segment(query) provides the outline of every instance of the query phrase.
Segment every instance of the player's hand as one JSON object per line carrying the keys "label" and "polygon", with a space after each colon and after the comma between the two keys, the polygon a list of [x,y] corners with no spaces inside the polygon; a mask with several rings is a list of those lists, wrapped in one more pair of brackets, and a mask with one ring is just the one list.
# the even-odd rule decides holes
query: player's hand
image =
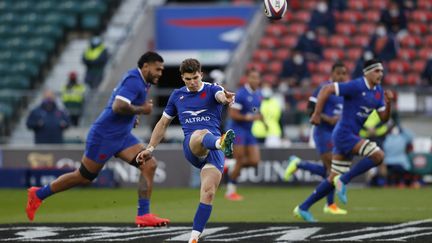
{"label": "player's hand", "polygon": [[142,114],[150,114],[152,112],[153,106],[153,102],[151,99],[147,101],[142,105],[141,106],[143,110]]}
{"label": "player's hand", "polygon": [[234,102],[235,94],[235,93],[224,90],[224,92],[226,99],[226,104],[230,105]]}
{"label": "player's hand", "polygon": [[152,158],[152,152],[150,150],[146,149],[142,151],[137,155],[136,162],[141,165],[142,164],[146,163],[144,162]]}
{"label": "player's hand", "polygon": [[384,95],[384,100],[386,104],[387,104],[391,103],[394,99],[394,95],[392,91],[390,90],[385,90]]}
{"label": "player's hand", "polygon": [[310,123],[315,125],[319,125],[321,121],[321,116],[318,114],[314,112],[311,117],[310,119]]}
{"label": "player's hand", "polygon": [[135,119],[133,128],[139,127],[138,126],[140,123],[140,117],[137,115]]}

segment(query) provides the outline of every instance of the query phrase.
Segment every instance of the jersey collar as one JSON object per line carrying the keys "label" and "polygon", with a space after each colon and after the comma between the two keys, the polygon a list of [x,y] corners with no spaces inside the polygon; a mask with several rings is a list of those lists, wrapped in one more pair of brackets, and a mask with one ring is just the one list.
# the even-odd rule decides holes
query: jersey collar
{"label": "jersey collar", "polygon": [[[366,78],[366,77],[363,76],[363,80],[366,86],[370,91],[371,89],[371,88]],[[376,88],[376,86],[374,86],[373,89],[374,91]]]}
{"label": "jersey collar", "polygon": [[251,94],[255,93],[254,92],[254,91],[249,84],[246,84],[244,85],[246,90]]}
{"label": "jersey collar", "polygon": [[150,86],[151,85],[147,82],[146,81],[140,69],[141,68],[137,68],[138,71],[143,81],[146,86]]}
{"label": "jersey collar", "polygon": [[[203,90],[204,86],[204,82],[201,82],[201,88],[200,86],[199,90],[198,90],[195,92],[199,92]],[[193,92],[191,91],[185,86],[187,91],[189,92]]]}

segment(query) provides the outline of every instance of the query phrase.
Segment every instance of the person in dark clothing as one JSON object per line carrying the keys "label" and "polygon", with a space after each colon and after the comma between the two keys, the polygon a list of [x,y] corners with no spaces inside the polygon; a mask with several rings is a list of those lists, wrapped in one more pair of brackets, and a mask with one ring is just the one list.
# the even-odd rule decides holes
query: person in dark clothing
{"label": "person in dark clothing", "polygon": [[70,119],[67,113],[59,109],[56,104],[55,99],[55,94],[50,90],[46,90],[44,93],[44,97],[42,102],[39,106],[32,110],[27,120],[26,124],[28,128],[34,131],[35,137],[34,142],[37,144],[52,144],[63,143],[63,131],[70,126]]}
{"label": "person in dark clothing", "polygon": [[388,33],[384,24],[383,23],[379,23],[376,29],[376,31],[372,37],[370,41],[369,47],[372,52],[374,53],[374,57],[378,58],[386,62],[387,62],[394,59],[397,55],[397,50],[398,48],[395,37],[392,33]]}
{"label": "person in dark clothing", "polygon": [[397,34],[399,31],[408,29],[407,28],[407,23],[408,21],[403,8],[400,8],[399,4],[395,1],[391,1],[387,9],[382,10],[380,20],[380,22],[384,23],[388,31]]}
{"label": "person in dark clothing", "polygon": [[430,56],[421,75],[422,80],[425,85],[432,85],[432,56]]}
{"label": "person in dark clothing", "polygon": [[85,78],[85,83],[88,84],[91,89],[97,88],[101,82],[103,78],[103,74],[104,68],[107,62],[108,62],[108,58],[109,54],[107,49],[103,43],[101,38],[97,36],[91,38],[89,47],[85,51],[82,58],[83,63],[87,66],[87,70]]}
{"label": "person in dark clothing", "polygon": [[317,39],[316,33],[312,30],[309,30],[301,36],[299,40],[295,49],[300,51],[304,54],[306,59],[309,61],[318,61],[322,59],[323,55],[323,49],[321,44]]}
{"label": "person in dark clothing", "polygon": [[311,19],[309,23],[309,29],[314,30],[315,30],[319,33],[324,34],[333,34],[335,31],[335,18],[333,13],[325,0],[320,0],[317,4],[311,15]]}

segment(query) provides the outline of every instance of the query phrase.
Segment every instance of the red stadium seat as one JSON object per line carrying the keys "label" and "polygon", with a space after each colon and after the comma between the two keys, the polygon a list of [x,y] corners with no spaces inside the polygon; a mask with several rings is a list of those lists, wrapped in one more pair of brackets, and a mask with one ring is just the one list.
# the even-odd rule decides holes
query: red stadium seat
{"label": "red stadium seat", "polygon": [[374,0],[375,1],[370,1],[370,8],[378,10],[381,10],[387,7],[388,7],[388,0],[382,0],[378,1]]}
{"label": "red stadium seat", "polygon": [[310,20],[310,12],[308,11],[298,11],[298,12],[294,14],[293,19],[299,22],[308,23]]}
{"label": "red stadium seat", "polygon": [[374,33],[376,28],[376,27],[375,23],[370,22],[366,22],[359,25],[359,33],[370,35]]}
{"label": "red stadium seat", "polygon": [[408,85],[414,86],[420,84],[421,82],[420,76],[419,73],[410,73],[406,76],[405,83]]}
{"label": "red stadium seat", "polygon": [[428,11],[423,9],[419,9],[412,12],[409,16],[411,21],[422,22],[426,23],[432,20],[432,13]]}
{"label": "red stadium seat", "polygon": [[432,1],[428,0],[418,0],[417,4],[417,8],[419,9],[426,10],[431,10],[432,8]]}
{"label": "red stadium seat", "polygon": [[254,61],[255,62],[249,62],[247,65],[247,69],[255,69],[259,71],[259,72],[263,72],[264,71],[266,67],[266,63]]}
{"label": "red stadium seat", "polygon": [[361,56],[363,52],[363,49],[359,47],[355,47],[348,49],[346,53],[346,56],[348,60],[352,60],[353,61],[358,60]]}
{"label": "red stadium seat", "polygon": [[312,86],[317,86],[321,84],[323,82],[327,80],[328,75],[317,74],[313,74],[311,78]]}
{"label": "red stadium seat", "polygon": [[[368,10],[365,14],[364,21],[368,22],[372,22],[375,23],[379,21],[380,17],[380,11],[378,10]],[[372,1],[375,2],[377,1]]]}
{"label": "red stadium seat", "polygon": [[356,25],[352,23],[340,23],[336,25],[336,31],[338,34],[351,35],[356,32]]}
{"label": "red stadium seat", "polygon": [[287,23],[291,23],[293,21],[294,15],[292,11],[287,11],[285,15],[283,16],[282,21],[283,22]]}
{"label": "red stadium seat", "polygon": [[432,57],[432,48],[429,48],[425,46],[425,47],[420,50],[422,51],[418,51],[417,56],[420,60],[427,60],[427,59]]}
{"label": "red stadium seat", "polygon": [[344,56],[344,51],[338,48],[326,48],[328,49],[324,49],[323,54],[325,59],[329,60],[333,60],[333,61],[342,59]]}
{"label": "red stadium seat", "polygon": [[303,23],[293,23],[289,25],[288,28],[289,33],[290,33],[298,35],[303,34],[306,30],[307,29],[307,25]]}
{"label": "red stadium seat", "polygon": [[333,47],[345,48],[346,47],[350,45],[350,40],[347,36],[343,35],[334,35],[330,37],[329,41],[329,45]]}
{"label": "red stadium seat", "polygon": [[279,60],[283,61],[286,60],[290,55],[290,50],[285,48],[280,48],[276,50],[275,49],[274,56],[276,60]]}
{"label": "red stadium seat", "polygon": [[347,10],[341,14],[341,21],[345,22],[349,22],[356,23],[361,21],[363,17],[363,13],[359,11]]}
{"label": "red stadium seat", "polygon": [[314,62],[308,62],[307,67],[308,65],[308,69],[310,73],[313,73],[317,71],[317,67],[318,65]]}
{"label": "red stadium seat", "polygon": [[309,1],[302,1],[303,5],[303,8],[308,10],[312,10],[314,9],[316,5],[316,1],[312,0],[307,0]]}
{"label": "red stadium seat", "polygon": [[432,34],[428,34],[430,35],[426,36],[424,40],[425,40],[425,45],[428,46],[432,47]]}
{"label": "red stadium seat", "polygon": [[416,54],[416,50],[409,48],[403,48],[398,51],[398,56],[401,58],[405,60],[411,60],[415,58]]}
{"label": "red stadium seat", "polygon": [[401,60],[393,60],[389,62],[388,65],[389,72],[403,73],[408,72],[410,68],[410,64],[408,62]]}
{"label": "red stadium seat", "polygon": [[370,41],[370,37],[369,34],[363,34],[361,35],[357,35],[353,37],[352,44],[353,46],[362,47],[362,48],[368,46]]}
{"label": "red stadium seat", "polygon": [[404,82],[404,78],[402,74],[386,74],[384,77],[384,84],[391,85],[402,85]]}
{"label": "red stadium seat", "polygon": [[350,0],[352,1],[348,1],[348,9],[355,10],[363,10],[368,8],[368,0]]}
{"label": "red stadium seat", "polygon": [[279,24],[270,24],[267,26],[265,31],[267,36],[279,37],[284,35],[289,32],[288,31],[287,26],[281,23],[277,23]]}
{"label": "red stadium seat", "polygon": [[292,48],[296,46],[298,41],[298,37],[297,36],[289,35],[285,35],[287,36],[282,37],[280,41],[281,47],[288,48]]}
{"label": "red stadium seat", "polygon": [[427,33],[428,31],[428,29],[427,24],[423,23],[411,22],[412,23],[408,23],[408,31],[417,35],[423,35]]}
{"label": "red stadium seat", "polygon": [[280,72],[281,73],[283,65],[281,61],[272,61],[267,67],[267,71],[270,72],[275,75],[279,76]]}
{"label": "red stadium seat", "polygon": [[415,72],[419,73],[423,72],[423,71],[425,67],[426,62],[423,60],[418,60],[416,61],[415,61],[412,65],[411,69]]}
{"label": "red stadium seat", "polygon": [[[351,73],[353,72],[351,71],[354,71],[356,63],[356,61],[344,61],[344,63],[347,69],[348,74]],[[348,75],[348,79],[350,78],[349,75]]]}
{"label": "red stadium seat", "polygon": [[400,45],[403,47],[416,47],[422,44],[420,43],[422,42],[419,36],[413,35],[405,35],[400,41]]}
{"label": "red stadium seat", "polygon": [[257,49],[259,50],[255,50],[252,57],[253,57],[253,60],[258,61],[264,62],[268,61],[273,58],[273,51],[268,49]]}
{"label": "red stadium seat", "polygon": [[278,77],[277,75],[268,73],[262,76],[262,81],[269,84],[274,85],[275,85],[279,82]]}
{"label": "red stadium seat", "polygon": [[322,62],[318,63],[317,68],[317,72],[325,75],[330,73],[331,71],[332,66],[334,62],[332,61],[320,61]]}
{"label": "red stadium seat", "polygon": [[259,46],[262,48],[267,48],[271,49],[274,48],[278,48],[280,46],[279,43],[279,39],[274,37],[264,36],[266,37],[261,38],[260,43],[259,41]]}

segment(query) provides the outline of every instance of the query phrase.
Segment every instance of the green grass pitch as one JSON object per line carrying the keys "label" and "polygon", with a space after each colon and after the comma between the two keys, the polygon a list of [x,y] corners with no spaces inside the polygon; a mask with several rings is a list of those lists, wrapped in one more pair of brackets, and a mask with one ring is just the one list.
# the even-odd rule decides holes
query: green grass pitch
{"label": "green grass pitch", "polygon": [[[427,187],[419,189],[395,189],[349,188],[348,195],[348,205],[340,205],[349,211],[349,215],[339,216],[332,216],[322,214],[323,200],[312,206],[311,211],[320,222],[402,222],[432,218],[432,187]],[[80,188],[67,191],[53,196],[44,202],[35,217],[35,222],[43,223],[54,222],[133,222],[136,212],[137,193],[135,189],[88,189]],[[314,188],[293,186],[279,187],[244,187],[239,189],[246,199],[241,202],[230,202],[223,198],[224,188],[219,189],[215,200],[210,222],[302,222],[292,217],[292,209],[309,195]],[[159,216],[170,218],[173,223],[188,222],[192,221],[198,203],[199,189],[173,188],[169,189],[161,188],[154,188],[151,206],[151,211]],[[26,189],[1,189],[0,194],[0,223],[23,223],[28,221],[25,215]]]}

